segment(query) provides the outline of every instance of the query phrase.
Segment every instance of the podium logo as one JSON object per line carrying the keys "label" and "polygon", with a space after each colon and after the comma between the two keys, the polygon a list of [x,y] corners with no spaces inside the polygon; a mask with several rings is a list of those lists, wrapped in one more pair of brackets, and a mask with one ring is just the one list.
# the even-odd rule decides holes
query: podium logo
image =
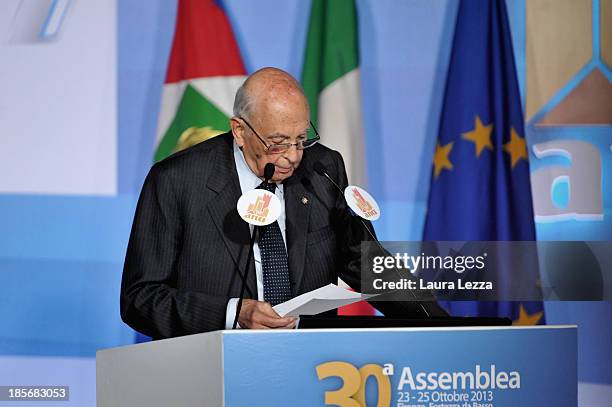
{"label": "podium logo", "polygon": [[325,392],[324,401],[326,405],[334,405],[344,407],[358,407],[366,405],[366,399],[365,388],[368,378],[373,377],[376,379],[378,390],[378,397],[377,406],[389,406],[391,401],[391,385],[389,377],[383,371],[383,367],[376,364],[367,364],[358,369],[358,368],[349,363],[341,361],[330,361],[316,366],[317,375],[319,380],[323,380],[330,377],[338,377],[343,380],[342,387],[336,390]]}
{"label": "podium logo", "polygon": [[398,390],[402,391],[406,385],[412,390],[454,390],[477,389],[481,390],[498,389],[520,389],[521,386],[520,373],[516,371],[507,372],[502,370],[498,371],[493,363],[488,370],[482,370],[480,365],[475,365],[475,371],[455,372],[421,372],[413,373],[410,367],[404,367],[398,386]]}

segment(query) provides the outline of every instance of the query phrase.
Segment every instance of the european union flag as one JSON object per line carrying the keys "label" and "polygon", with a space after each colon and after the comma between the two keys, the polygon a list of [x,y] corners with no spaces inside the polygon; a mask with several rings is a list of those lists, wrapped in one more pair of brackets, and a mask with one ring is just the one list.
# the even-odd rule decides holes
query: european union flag
{"label": "european union flag", "polygon": [[[434,156],[424,240],[467,241],[522,241],[535,240],[535,230],[524,124],[508,20],[504,0],[464,1],[459,6],[438,137]],[[507,316],[525,323],[543,322],[542,303],[465,303],[452,302],[449,311],[456,315],[470,315]]]}

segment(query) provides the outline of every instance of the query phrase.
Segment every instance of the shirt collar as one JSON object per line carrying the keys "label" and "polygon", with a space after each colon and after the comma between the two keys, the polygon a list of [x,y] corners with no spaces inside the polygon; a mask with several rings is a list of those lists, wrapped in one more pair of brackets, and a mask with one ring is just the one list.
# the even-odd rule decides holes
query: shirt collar
{"label": "shirt collar", "polygon": [[[241,188],[242,193],[244,193],[254,189],[262,183],[262,180],[255,174],[252,171],[245,160],[244,156],[234,139],[233,144],[233,148],[234,158]],[[283,184],[278,182],[276,191],[282,194],[283,192]]]}

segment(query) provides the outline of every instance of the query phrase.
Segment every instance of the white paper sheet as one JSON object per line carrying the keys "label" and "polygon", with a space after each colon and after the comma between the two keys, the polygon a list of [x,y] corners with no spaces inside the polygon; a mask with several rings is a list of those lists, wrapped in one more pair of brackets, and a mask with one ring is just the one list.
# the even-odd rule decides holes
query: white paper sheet
{"label": "white paper sheet", "polygon": [[314,315],[362,300],[368,298],[372,297],[372,295],[365,295],[339,287],[333,283],[301,295],[283,303],[276,305],[273,309],[281,316],[289,316]]}

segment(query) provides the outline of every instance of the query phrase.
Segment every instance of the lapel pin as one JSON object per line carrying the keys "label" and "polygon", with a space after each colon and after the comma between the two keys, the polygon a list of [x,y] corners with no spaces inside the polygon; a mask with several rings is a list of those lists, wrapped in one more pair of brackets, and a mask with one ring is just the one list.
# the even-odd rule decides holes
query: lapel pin
{"label": "lapel pin", "polygon": [[302,204],[307,205],[309,201],[307,197],[306,198],[305,196],[301,198],[301,200]]}

